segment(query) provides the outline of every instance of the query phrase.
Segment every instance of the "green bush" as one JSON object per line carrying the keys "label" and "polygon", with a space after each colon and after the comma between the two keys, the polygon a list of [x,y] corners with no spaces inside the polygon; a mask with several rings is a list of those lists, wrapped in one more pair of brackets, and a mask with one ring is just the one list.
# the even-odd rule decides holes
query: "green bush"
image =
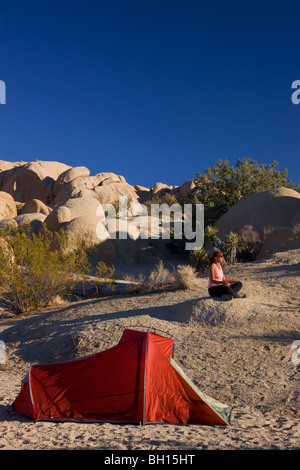
{"label": "green bush", "polygon": [[36,235],[23,229],[15,229],[8,231],[1,231],[0,268],[0,296],[14,313],[22,313],[49,306],[57,296],[62,297],[68,295],[79,281],[84,282],[90,271],[90,267],[84,245],[79,243],[75,251],[66,250],[67,243],[64,232],[53,233],[44,229]]}
{"label": "green bush", "polygon": [[286,169],[280,171],[277,169],[278,163],[274,160],[271,165],[261,164],[249,158],[237,159],[235,167],[231,166],[228,160],[219,160],[216,165],[205,170],[204,174],[197,173],[194,182],[198,191],[195,202],[204,204],[205,208],[205,224],[212,224],[235,203],[240,199],[248,195],[263,191],[281,187],[287,187],[299,191],[300,186],[292,184],[291,180],[287,178],[288,173]]}

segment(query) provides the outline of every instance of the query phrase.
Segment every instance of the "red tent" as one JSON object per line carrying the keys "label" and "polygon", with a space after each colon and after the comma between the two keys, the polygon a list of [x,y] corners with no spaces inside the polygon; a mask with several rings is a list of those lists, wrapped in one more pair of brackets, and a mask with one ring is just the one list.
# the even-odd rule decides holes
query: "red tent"
{"label": "red tent", "polygon": [[173,359],[174,340],[160,335],[154,332],[145,332],[126,329],[117,345],[105,351],[86,357],[65,362],[42,365],[32,365],[19,394],[13,404],[13,410],[36,420],[62,420],[123,422],[142,423],[164,422],[182,424],[229,425],[231,408],[206,395],[193,385]]}

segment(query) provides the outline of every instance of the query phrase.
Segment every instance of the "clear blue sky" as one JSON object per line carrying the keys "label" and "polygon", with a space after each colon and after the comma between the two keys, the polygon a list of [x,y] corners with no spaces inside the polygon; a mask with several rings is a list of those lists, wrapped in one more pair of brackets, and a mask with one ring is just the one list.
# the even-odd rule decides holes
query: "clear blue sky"
{"label": "clear blue sky", "polygon": [[129,183],[151,186],[157,181],[178,186],[221,159],[227,158],[233,166],[237,159],[247,157],[269,165],[274,160],[279,161],[279,169],[287,168],[292,182],[298,182],[300,175],[300,107],[291,102],[291,83],[300,78],[300,1],[258,1],[108,0],[0,0],[0,79],[6,83],[6,105],[0,105],[0,159],[11,161],[56,160],[73,166],[84,165],[94,174],[104,171],[111,171],[124,176]]}

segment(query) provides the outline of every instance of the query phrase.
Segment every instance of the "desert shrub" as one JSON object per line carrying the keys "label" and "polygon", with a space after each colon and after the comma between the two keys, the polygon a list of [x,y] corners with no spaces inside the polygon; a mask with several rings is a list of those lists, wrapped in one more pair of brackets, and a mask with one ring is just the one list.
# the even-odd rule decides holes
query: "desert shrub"
{"label": "desert shrub", "polygon": [[190,258],[194,266],[197,271],[204,272],[206,269],[208,265],[208,255],[207,251],[203,246],[202,248],[195,250],[191,250],[190,254]]}
{"label": "desert shrub", "polygon": [[210,225],[207,225],[205,228],[204,237],[205,241],[213,241],[216,237],[218,233],[218,229],[217,228]]}
{"label": "desert shrub", "polygon": [[113,276],[115,271],[115,267],[113,266],[107,266],[103,261],[99,261],[96,266],[96,276],[103,280],[101,281],[106,284],[113,290],[113,284],[112,286],[113,280]]}
{"label": "desert shrub", "polygon": [[139,273],[137,277],[128,274],[124,276],[124,280],[128,283],[127,290],[126,288],[127,293],[142,293],[147,292],[147,288],[146,277],[143,273]]}
{"label": "desert shrub", "polygon": [[246,261],[250,261],[254,260],[257,255],[262,247],[263,237],[258,231],[254,229],[252,225],[245,225],[240,231],[238,235],[237,255],[240,260]]}
{"label": "desert shrub", "polygon": [[161,289],[168,287],[174,282],[174,277],[170,271],[166,268],[165,268],[163,263],[161,260],[156,266],[154,270],[152,271],[151,272],[147,281],[147,289],[150,291]]}
{"label": "desert shrub", "polygon": [[198,287],[198,282],[196,269],[190,265],[181,265],[171,271],[165,267],[161,260],[150,273],[148,280],[145,275],[141,273],[136,277],[129,275],[125,276],[124,278],[129,284],[127,291],[129,293],[149,293],[155,291],[165,290],[194,289]]}
{"label": "desert shrub", "polygon": [[177,269],[175,271],[173,275],[175,279],[174,287],[177,289],[181,289],[194,290],[198,288],[199,286],[199,282],[197,270],[196,268],[190,265],[179,265]]}
{"label": "desert shrub", "polygon": [[224,251],[226,262],[232,264],[236,263],[237,259],[237,249],[239,237],[237,233],[231,231],[225,238]]}
{"label": "desert shrub", "polygon": [[90,269],[86,252],[83,244],[78,244],[77,249],[73,251],[66,250],[67,241],[63,231],[54,233],[44,229],[37,234],[21,229],[14,229],[9,231],[2,231],[1,235],[7,245],[7,249],[0,249],[0,295],[10,309],[16,313],[28,312],[33,310],[51,305],[54,299],[68,295],[78,281],[85,282]]}

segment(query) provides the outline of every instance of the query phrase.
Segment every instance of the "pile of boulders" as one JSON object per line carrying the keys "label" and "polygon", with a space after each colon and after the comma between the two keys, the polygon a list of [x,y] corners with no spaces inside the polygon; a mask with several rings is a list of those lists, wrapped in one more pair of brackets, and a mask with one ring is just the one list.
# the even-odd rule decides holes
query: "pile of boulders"
{"label": "pile of boulders", "polygon": [[[76,237],[83,237],[94,245],[101,256],[111,258],[112,263],[121,258],[127,259],[121,246],[128,250],[131,259],[135,259],[136,252],[140,249],[141,243],[133,243],[134,233],[129,242],[111,240],[105,227],[100,223],[104,218],[103,208],[107,204],[117,205],[120,197],[125,195],[127,202],[138,207],[149,202],[167,202],[171,204],[182,198],[198,194],[199,190],[192,179],[184,182],[181,186],[172,186],[157,182],[150,188],[129,184],[123,176],[110,172],[102,172],[92,176],[88,168],[84,166],[72,167],[59,162],[41,161],[36,160],[28,163],[21,161],[12,163],[0,160],[0,227],[26,225],[37,233],[44,224],[51,231],[64,229],[68,237],[71,248]],[[296,191],[286,188],[279,188],[244,197],[235,204],[214,224],[218,230],[218,238],[223,241],[230,232],[240,233],[245,226],[251,226],[260,233],[266,234],[260,256],[265,257],[275,252],[300,247],[300,194]],[[125,231],[129,228],[119,225],[115,231]],[[159,250],[163,252],[165,248],[161,245]],[[152,247],[158,242],[154,241]]]}
{"label": "pile of boulders", "polygon": [[[81,237],[95,245],[103,244],[97,247],[100,256],[116,261],[120,258],[125,258],[123,246],[130,252],[130,256],[134,258],[135,251],[140,249],[140,243],[132,243],[133,235],[129,241],[116,241],[117,235],[113,241],[109,240],[109,233],[100,222],[104,219],[104,213],[101,207],[107,204],[117,204],[120,197],[125,196],[129,204],[141,205],[148,201],[164,201],[164,197],[168,194],[175,197],[185,197],[196,190],[193,180],[187,181],[181,186],[169,186],[158,182],[151,188],[128,184],[124,177],[111,172],[102,172],[92,176],[88,168],[84,166],[72,167],[59,162],[40,161],[36,160],[31,162],[13,162],[0,161],[0,228],[7,226],[28,225],[32,231],[38,232],[43,225],[53,232],[63,229],[67,235],[71,249],[76,238]],[[129,227],[117,226],[116,231],[125,230]]]}

